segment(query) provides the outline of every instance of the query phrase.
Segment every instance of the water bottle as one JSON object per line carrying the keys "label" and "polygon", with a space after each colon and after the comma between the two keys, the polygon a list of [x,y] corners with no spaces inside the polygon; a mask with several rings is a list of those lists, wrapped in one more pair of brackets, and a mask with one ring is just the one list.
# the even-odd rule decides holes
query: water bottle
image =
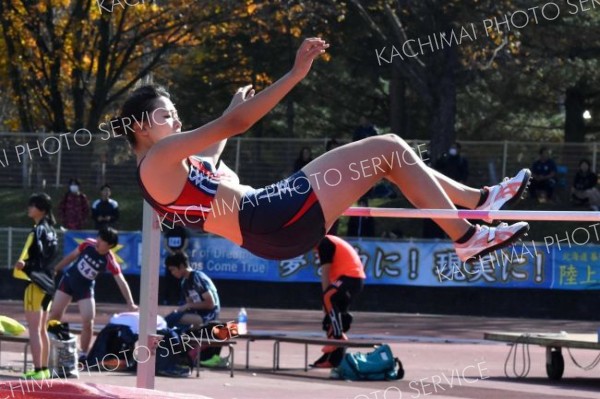
{"label": "water bottle", "polygon": [[242,307],[239,312],[238,315],[238,334],[242,335],[247,334],[248,330],[247,329],[247,318],[248,320],[246,309]]}

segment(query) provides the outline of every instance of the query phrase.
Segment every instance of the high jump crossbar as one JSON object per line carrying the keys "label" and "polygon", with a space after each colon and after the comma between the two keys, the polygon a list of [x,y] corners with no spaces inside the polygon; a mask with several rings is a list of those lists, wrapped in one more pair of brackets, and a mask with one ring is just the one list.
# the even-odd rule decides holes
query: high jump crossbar
{"label": "high jump crossbar", "polygon": [[508,211],[495,211],[440,209],[417,209],[395,208],[352,207],[344,212],[343,216],[377,217],[400,218],[417,218],[440,219],[482,219],[529,221],[577,221],[600,222],[600,212],[586,211],[530,211],[526,210]]}

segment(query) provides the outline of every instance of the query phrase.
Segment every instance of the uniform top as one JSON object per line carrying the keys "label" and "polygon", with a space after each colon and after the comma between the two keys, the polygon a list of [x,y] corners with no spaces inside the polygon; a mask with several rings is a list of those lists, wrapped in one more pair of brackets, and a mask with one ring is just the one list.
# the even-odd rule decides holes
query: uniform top
{"label": "uniform top", "polygon": [[159,215],[163,218],[172,221],[174,225],[178,223],[191,227],[202,230],[205,221],[212,209],[212,201],[219,185],[222,180],[237,180],[237,175],[222,163],[218,162],[224,168],[216,167],[210,161],[193,156],[187,158],[189,172],[183,188],[176,200],[169,204],[161,204],[154,200],[145,188],[141,180],[140,171],[141,161],[137,171],[137,175],[139,184],[142,189],[143,196]]}
{"label": "uniform top", "polygon": [[330,283],[332,283],[342,276],[358,278],[366,278],[361,260],[357,253],[351,245],[339,237],[330,235],[326,235],[320,243],[318,247],[319,258],[322,265],[329,263],[331,264],[329,276]]}
{"label": "uniform top", "polygon": [[186,299],[194,303],[202,302],[203,301],[201,297],[205,292],[211,292],[215,306],[214,309],[220,309],[220,302],[216,287],[210,278],[204,273],[197,270],[190,271],[189,277],[181,280],[181,288]]}
{"label": "uniform top", "polygon": [[90,281],[94,281],[100,272],[108,271],[114,275],[117,275],[121,273],[121,269],[112,252],[110,251],[104,255],[99,254],[95,248],[96,240],[94,239],[87,239],[78,246],[80,254],[70,267],[65,271],[70,275],[76,274]]}

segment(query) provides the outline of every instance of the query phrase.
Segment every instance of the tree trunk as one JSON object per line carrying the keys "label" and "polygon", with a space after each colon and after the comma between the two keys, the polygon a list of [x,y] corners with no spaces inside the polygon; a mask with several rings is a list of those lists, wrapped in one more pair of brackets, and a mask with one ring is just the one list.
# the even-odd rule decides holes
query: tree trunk
{"label": "tree trunk", "polygon": [[455,48],[450,48],[445,51],[445,62],[438,73],[430,74],[435,80],[436,76],[439,80],[430,83],[433,99],[431,108],[430,139],[430,150],[429,157],[433,162],[445,152],[456,139],[455,125],[456,115],[456,76],[455,72],[458,66],[458,55]]}
{"label": "tree trunk", "polygon": [[585,96],[580,84],[577,85],[566,90],[565,103],[565,112],[566,114],[564,130],[565,134],[564,138],[565,142],[583,142],[586,134],[585,122],[582,114],[585,112]]}
{"label": "tree trunk", "polygon": [[407,108],[406,99],[406,92],[407,88],[405,79],[397,68],[392,68],[392,76],[390,84],[390,123],[391,131],[404,138],[412,138],[409,129]]}

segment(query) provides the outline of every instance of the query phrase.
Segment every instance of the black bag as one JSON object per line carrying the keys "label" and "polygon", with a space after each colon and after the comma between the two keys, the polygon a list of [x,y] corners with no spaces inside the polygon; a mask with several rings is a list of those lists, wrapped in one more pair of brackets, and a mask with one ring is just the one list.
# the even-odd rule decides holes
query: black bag
{"label": "black bag", "polygon": [[138,335],[133,333],[128,326],[113,324],[107,324],[100,332],[87,356],[87,364],[83,365],[89,370],[106,371],[121,370],[133,370],[136,366],[133,355]]}

